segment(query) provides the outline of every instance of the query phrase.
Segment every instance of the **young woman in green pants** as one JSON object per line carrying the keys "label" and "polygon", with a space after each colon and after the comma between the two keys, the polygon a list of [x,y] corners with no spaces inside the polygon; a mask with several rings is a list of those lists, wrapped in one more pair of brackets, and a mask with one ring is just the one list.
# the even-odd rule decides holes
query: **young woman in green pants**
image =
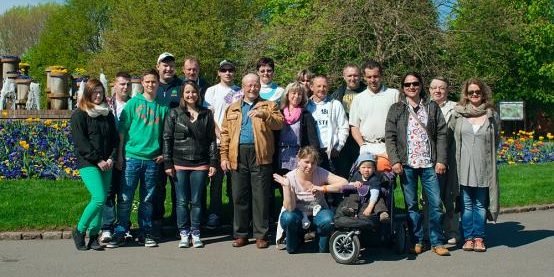
{"label": "young woman in green pants", "polygon": [[[112,168],[115,157],[118,140],[114,116],[106,103],[104,87],[98,79],[90,79],[85,86],[84,93],[78,101],[77,108],[71,118],[71,130],[81,177],[92,198],[83,212],[76,228],[73,232],[73,239],[78,250],[104,250],[98,241],[98,236],[101,226],[102,213],[111,179]],[[89,242],[85,245],[85,233],[89,231]]]}

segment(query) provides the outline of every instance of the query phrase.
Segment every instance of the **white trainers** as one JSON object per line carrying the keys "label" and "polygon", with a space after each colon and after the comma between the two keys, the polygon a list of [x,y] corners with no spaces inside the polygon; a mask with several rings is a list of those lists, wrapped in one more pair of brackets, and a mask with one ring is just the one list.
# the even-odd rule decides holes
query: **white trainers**
{"label": "white trainers", "polygon": [[190,236],[189,234],[182,231],[180,234],[180,240],[178,246],[180,248],[188,248],[190,245]]}
{"label": "white trainers", "polygon": [[149,235],[146,235],[145,237],[144,246],[149,248],[153,247],[157,247],[158,245],[155,239]]}
{"label": "white trainers", "polygon": [[101,243],[109,243],[112,239],[112,232],[109,230],[103,230],[101,234],[100,239],[99,239]]}
{"label": "white trainers", "polygon": [[201,240],[199,235],[192,235],[192,243],[194,248],[202,248],[204,246],[202,241]]}

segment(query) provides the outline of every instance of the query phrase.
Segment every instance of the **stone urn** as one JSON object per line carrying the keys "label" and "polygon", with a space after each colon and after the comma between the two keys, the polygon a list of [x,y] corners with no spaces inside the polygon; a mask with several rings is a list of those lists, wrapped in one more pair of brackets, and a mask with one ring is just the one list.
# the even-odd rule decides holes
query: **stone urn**
{"label": "stone urn", "polygon": [[28,97],[30,89],[30,85],[32,80],[29,78],[20,77],[15,80],[16,84],[17,97],[16,98],[16,109],[25,109],[26,104]]}
{"label": "stone urn", "polygon": [[19,64],[20,60],[18,56],[2,56],[1,58],[3,78],[6,78],[6,74],[9,72],[16,72],[16,75],[19,68]]}
{"label": "stone urn", "polygon": [[68,74],[62,70],[54,70],[50,72],[50,93],[47,94],[50,102],[50,108],[54,110],[63,110],[68,109],[68,101],[69,95],[68,90]]}

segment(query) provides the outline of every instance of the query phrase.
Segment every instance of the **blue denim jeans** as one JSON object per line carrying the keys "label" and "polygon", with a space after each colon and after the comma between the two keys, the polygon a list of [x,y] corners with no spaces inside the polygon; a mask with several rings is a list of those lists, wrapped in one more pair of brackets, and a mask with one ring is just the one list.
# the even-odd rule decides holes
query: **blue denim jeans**
{"label": "blue denim jeans", "polygon": [[138,209],[138,218],[139,228],[142,235],[147,235],[151,233],[152,227],[152,212],[153,210],[152,201],[155,196],[158,177],[160,173],[161,165],[157,164],[152,160],[143,160],[130,158],[126,158],[125,178],[125,182],[122,183],[121,190],[117,205],[118,221],[118,225],[116,228],[116,233],[121,233],[127,231],[130,225],[130,215],[132,208],[132,202],[134,198],[134,194],[140,181],[139,193],[140,201]]}
{"label": "blue denim jeans", "polygon": [[208,172],[207,170],[176,170],[176,177],[175,187],[176,197],[176,213],[177,227],[180,231],[193,232],[198,232],[201,222],[201,218],[202,212],[201,205]]}
{"label": "blue denim jeans", "polygon": [[[295,253],[298,249],[300,236],[303,236],[302,221],[303,214],[300,210],[296,209],[293,211],[284,211],[280,218],[280,223],[286,234],[286,245],[288,253]],[[318,241],[319,252],[322,253],[328,252],[329,237],[334,229],[334,225],[333,221],[334,213],[328,209],[324,209],[319,211],[315,217],[313,217],[312,222],[316,228],[316,234]]]}
{"label": "blue denim jeans", "polygon": [[488,188],[460,186],[460,187],[463,204],[462,216],[461,220],[464,238],[464,239],[485,238],[486,212],[486,204],[488,193]]}
{"label": "blue denim jeans", "polygon": [[117,208],[116,203],[120,200],[116,200],[120,194],[122,183],[125,182],[124,171],[113,168],[112,173],[111,183],[108,190],[107,197],[102,214],[102,231],[113,231],[116,220]]}
{"label": "blue denim jeans", "polygon": [[419,210],[418,201],[418,179],[420,179],[423,187],[423,193],[426,193],[429,209],[429,227],[430,233],[429,237],[432,246],[438,246],[444,244],[444,237],[441,224],[443,215],[442,204],[440,197],[440,188],[437,176],[433,167],[425,168],[414,168],[404,165],[404,170],[400,177],[401,183],[408,212],[408,225],[411,232],[413,243],[423,243],[423,237],[422,218]]}

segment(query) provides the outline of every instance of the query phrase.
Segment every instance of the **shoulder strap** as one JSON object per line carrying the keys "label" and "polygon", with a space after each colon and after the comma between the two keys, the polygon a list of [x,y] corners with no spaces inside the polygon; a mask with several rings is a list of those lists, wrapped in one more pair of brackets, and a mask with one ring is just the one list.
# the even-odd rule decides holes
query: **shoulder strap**
{"label": "shoulder strap", "polygon": [[424,129],[428,136],[430,136],[430,135],[426,126],[420,120],[417,115],[409,105],[408,103],[407,106],[408,104],[407,108],[410,113],[414,118],[419,125]]}

